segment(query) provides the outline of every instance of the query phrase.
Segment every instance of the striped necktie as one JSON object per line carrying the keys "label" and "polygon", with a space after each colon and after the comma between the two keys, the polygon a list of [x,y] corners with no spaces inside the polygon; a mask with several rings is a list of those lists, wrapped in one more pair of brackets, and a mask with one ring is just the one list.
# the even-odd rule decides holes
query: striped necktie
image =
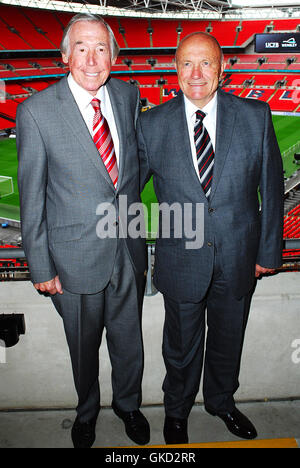
{"label": "striped necktie", "polygon": [[118,178],[118,169],[114,146],[110,130],[107,122],[105,118],[101,113],[100,104],[101,104],[99,99],[94,98],[91,102],[94,109],[95,113],[93,121],[93,139],[96,146],[113,183],[116,189]]}
{"label": "striped necktie", "polygon": [[211,191],[212,180],[213,176],[214,156],[214,151],[211,140],[207,131],[203,124],[203,120],[207,114],[199,110],[196,113],[196,121],[194,130],[194,134],[196,149],[200,180],[202,186],[205,194],[208,199]]}

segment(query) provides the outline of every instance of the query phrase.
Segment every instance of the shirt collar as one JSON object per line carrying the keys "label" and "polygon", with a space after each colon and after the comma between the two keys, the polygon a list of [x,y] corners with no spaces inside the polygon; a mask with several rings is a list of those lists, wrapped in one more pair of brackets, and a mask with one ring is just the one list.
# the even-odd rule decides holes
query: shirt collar
{"label": "shirt collar", "polygon": [[102,86],[94,97],[87,91],[78,84],[73,77],[71,73],[70,73],[68,77],[68,83],[71,91],[78,106],[80,110],[80,111],[84,111],[90,104],[93,98],[98,98],[102,103],[105,99],[105,86]]}
{"label": "shirt collar", "polygon": [[[217,106],[217,91],[214,96],[208,104],[201,109],[206,115],[206,117],[209,115],[214,115],[212,114],[216,112]],[[191,117],[189,118],[193,118],[195,114],[199,109],[195,104],[194,104],[184,95],[185,106],[187,111],[187,114]]]}

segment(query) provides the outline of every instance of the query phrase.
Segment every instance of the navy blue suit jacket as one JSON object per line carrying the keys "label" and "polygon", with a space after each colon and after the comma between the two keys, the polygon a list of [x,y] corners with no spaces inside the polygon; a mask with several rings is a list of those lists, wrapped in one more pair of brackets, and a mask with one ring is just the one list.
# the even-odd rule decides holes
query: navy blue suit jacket
{"label": "navy blue suit jacket", "polygon": [[235,296],[240,297],[248,293],[255,283],[255,263],[267,268],[278,268],[282,263],[283,199],[283,172],[282,161],[272,122],[270,108],[266,103],[237,97],[218,89],[218,99],[215,161],[211,195],[207,200],[194,168],[185,113],[184,100],[182,92],[174,99],[140,115],[138,123],[138,135],[142,185],[153,175],[154,187],[159,203],[178,204],[184,209],[184,204],[190,204],[194,209],[190,220],[196,228],[196,203],[204,205],[204,226],[197,225],[197,229],[204,229],[204,244],[198,248],[186,249],[186,242],[190,240],[185,234],[183,225],[183,236],[177,239],[174,233],[178,226],[178,216],[171,217],[169,238],[162,238],[162,224],[160,223],[156,245],[154,282],[157,288],[163,293],[180,301],[199,301],[204,297],[212,278],[215,254],[218,255],[223,267],[223,273]]}

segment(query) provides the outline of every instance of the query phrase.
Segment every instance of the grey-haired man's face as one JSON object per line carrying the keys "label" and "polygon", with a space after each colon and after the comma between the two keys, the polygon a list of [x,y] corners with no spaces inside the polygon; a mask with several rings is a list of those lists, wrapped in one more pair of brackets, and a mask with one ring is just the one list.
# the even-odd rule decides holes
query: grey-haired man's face
{"label": "grey-haired man's face", "polygon": [[64,54],[62,55],[64,63],[68,64],[73,77],[78,84],[92,95],[95,96],[100,87],[104,85],[108,78],[115,60],[111,60],[110,37],[106,27],[102,24],[97,22],[81,21],[73,25],[69,33],[69,55]]}
{"label": "grey-haired man's face", "polygon": [[220,78],[224,70],[224,64],[222,59],[221,52],[215,42],[210,38],[200,33],[190,36],[180,44],[177,52],[176,63],[179,84],[181,89],[187,98],[199,108],[203,108],[213,97],[218,87]]}

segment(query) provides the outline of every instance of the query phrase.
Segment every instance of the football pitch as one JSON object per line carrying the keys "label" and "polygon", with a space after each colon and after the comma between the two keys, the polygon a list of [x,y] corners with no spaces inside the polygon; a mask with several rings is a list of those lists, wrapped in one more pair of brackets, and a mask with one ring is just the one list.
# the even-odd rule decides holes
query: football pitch
{"label": "football pitch", "polygon": [[[0,199],[0,217],[20,221],[19,204],[19,196],[17,184],[17,164],[16,143],[15,139],[5,139],[0,141],[0,175],[12,177],[14,185],[14,194],[8,196]],[[273,119],[274,125],[281,153],[283,153],[300,141],[300,117],[284,116],[273,115]],[[142,194],[142,200],[148,210],[148,231],[155,232],[156,226],[151,226],[150,218],[151,212],[151,203],[156,203],[156,198],[154,193],[152,181],[150,181],[145,188]],[[283,163],[286,177],[290,176],[298,169],[295,164],[293,154],[283,158]]]}

